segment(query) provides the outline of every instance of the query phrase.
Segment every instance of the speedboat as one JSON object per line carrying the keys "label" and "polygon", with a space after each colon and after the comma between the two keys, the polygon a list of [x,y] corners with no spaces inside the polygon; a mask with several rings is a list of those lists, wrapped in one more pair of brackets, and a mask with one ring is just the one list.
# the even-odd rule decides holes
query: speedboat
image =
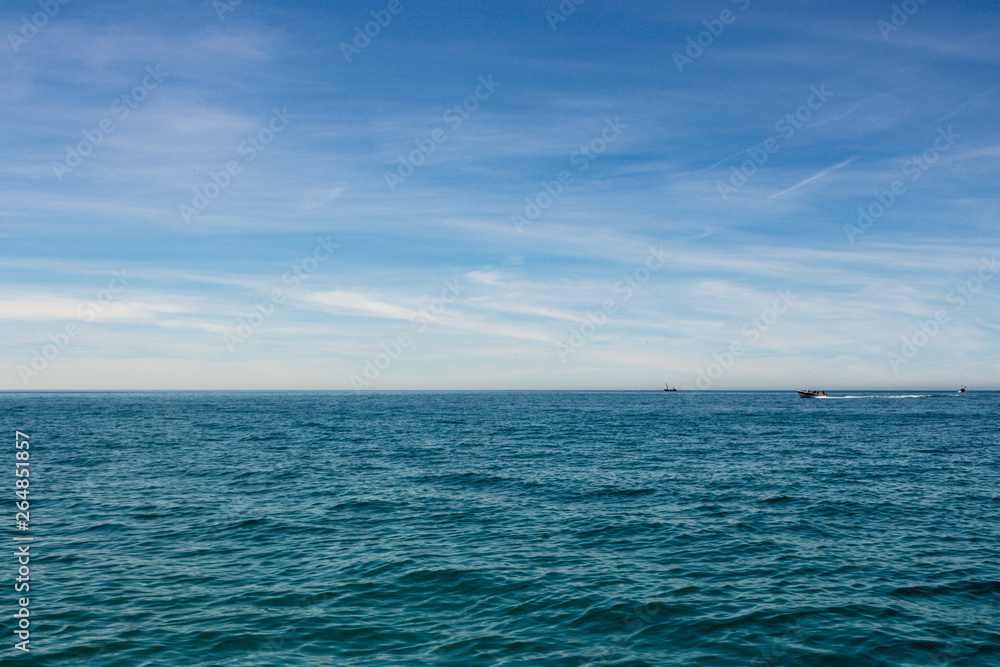
{"label": "speedboat", "polygon": [[798,390],[797,393],[800,398],[816,398],[821,396],[825,396],[825,392],[823,392],[812,390]]}
{"label": "speedboat", "polygon": [[958,394],[959,393],[967,393],[967,390],[965,386],[962,386],[959,390]]}

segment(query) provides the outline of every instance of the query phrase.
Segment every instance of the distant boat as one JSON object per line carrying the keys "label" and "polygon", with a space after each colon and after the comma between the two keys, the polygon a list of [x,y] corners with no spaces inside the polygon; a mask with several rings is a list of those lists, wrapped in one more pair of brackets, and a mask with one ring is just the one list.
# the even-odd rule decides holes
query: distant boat
{"label": "distant boat", "polygon": [[667,385],[666,383],[664,391],[667,392],[675,392],[678,390],[675,388],[670,388],[668,383]]}
{"label": "distant boat", "polygon": [[823,396],[826,396],[825,390],[824,392],[812,390],[798,390],[797,393],[800,398],[815,398]]}
{"label": "distant boat", "polygon": [[958,394],[959,393],[967,393],[967,390],[965,386],[962,386],[959,390]]}

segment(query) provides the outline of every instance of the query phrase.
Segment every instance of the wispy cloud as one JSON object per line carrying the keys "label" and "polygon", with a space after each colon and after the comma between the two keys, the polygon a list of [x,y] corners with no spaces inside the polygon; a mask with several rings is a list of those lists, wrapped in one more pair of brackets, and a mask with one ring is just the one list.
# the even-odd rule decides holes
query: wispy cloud
{"label": "wispy cloud", "polygon": [[359,292],[339,291],[314,292],[305,296],[302,300],[333,307],[337,310],[355,312],[376,317],[401,320],[410,320],[418,311],[414,308],[409,308],[378,300],[365,293]]}
{"label": "wispy cloud", "polygon": [[856,161],[861,156],[854,156],[837,164],[822,170],[802,180],[790,187],[768,196],[767,200],[775,199],[791,193],[810,183],[820,179],[832,172]]}

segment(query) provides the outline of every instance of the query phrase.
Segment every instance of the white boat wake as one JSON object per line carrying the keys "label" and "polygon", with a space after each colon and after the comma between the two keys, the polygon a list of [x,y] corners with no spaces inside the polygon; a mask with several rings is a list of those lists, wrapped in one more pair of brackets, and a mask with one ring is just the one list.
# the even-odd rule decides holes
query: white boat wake
{"label": "white boat wake", "polygon": [[894,394],[890,395],[858,395],[836,396],[817,396],[816,399],[858,399],[881,398],[897,399],[910,398],[918,398],[951,396],[951,394],[909,394],[907,395]]}

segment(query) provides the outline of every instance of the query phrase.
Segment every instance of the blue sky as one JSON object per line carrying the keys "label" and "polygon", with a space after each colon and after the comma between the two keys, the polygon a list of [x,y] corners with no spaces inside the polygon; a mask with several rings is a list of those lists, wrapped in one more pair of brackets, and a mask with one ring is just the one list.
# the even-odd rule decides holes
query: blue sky
{"label": "blue sky", "polygon": [[999,388],[1000,38],[998,5],[991,3],[796,3],[719,0],[711,3],[527,2],[508,7],[483,2],[213,3],[51,2],[6,2],[0,11],[3,141],[0,210],[0,389],[642,389],[672,385],[695,388]]}

